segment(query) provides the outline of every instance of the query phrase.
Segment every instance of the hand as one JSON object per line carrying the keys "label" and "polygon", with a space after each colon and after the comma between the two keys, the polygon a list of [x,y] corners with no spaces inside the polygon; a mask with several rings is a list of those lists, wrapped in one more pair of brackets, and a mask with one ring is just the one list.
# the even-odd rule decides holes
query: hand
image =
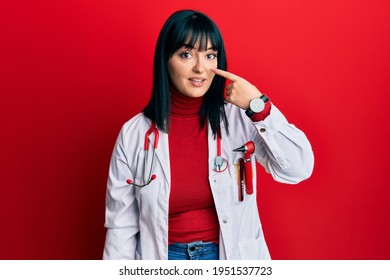
{"label": "hand", "polygon": [[225,100],[228,102],[233,104],[245,110],[249,108],[249,104],[252,99],[260,97],[262,94],[256,87],[246,80],[236,75],[229,72],[218,69],[211,69],[214,73],[223,77],[231,81],[231,83],[226,86],[226,96]]}

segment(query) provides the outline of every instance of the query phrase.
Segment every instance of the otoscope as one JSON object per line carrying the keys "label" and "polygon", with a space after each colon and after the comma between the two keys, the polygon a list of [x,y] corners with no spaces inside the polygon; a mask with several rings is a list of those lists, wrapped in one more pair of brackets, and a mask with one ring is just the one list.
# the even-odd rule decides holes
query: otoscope
{"label": "otoscope", "polygon": [[244,152],[244,159],[245,173],[245,177],[246,193],[249,194],[253,194],[253,188],[252,169],[251,158],[251,154],[253,154],[255,150],[255,146],[253,141],[249,141],[242,146],[238,148],[233,150],[235,152]]}

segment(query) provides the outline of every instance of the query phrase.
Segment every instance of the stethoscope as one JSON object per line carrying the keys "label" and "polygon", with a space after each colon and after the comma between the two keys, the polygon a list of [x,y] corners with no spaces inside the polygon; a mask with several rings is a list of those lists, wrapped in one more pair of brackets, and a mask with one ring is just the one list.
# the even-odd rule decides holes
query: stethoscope
{"label": "stethoscope", "polygon": [[[144,187],[148,185],[158,177],[154,174],[152,174],[153,165],[155,157],[155,152],[158,146],[159,138],[159,132],[154,122],[152,122],[150,127],[145,134],[144,145],[145,156],[144,159],[143,174],[148,174],[147,179],[145,181],[143,184],[138,184],[129,179],[125,182],[136,187]],[[222,152],[221,137],[217,134],[216,140],[217,144],[217,155],[214,161],[213,167],[213,171],[218,172],[222,172],[226,170],[228,166],[228,161],[221,156]],[[146,173],[147,160],[149,151],[149,147],[151,143],[149,137],[154,133],[153,151],[152,158],[150,166],[148,173]]]}

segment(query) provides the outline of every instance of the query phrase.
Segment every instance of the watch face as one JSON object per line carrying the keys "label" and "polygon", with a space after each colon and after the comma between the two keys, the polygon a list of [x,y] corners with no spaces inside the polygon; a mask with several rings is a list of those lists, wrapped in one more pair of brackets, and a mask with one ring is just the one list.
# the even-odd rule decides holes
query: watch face
{"label": "watch face", "polygon": [[250,104],[250,108],[253,112],[258,113],[262,111],[263,111],[264,107],[265,107],[264,102],[263,100],[259,98],[254,98],[256,99],[251,100]]}

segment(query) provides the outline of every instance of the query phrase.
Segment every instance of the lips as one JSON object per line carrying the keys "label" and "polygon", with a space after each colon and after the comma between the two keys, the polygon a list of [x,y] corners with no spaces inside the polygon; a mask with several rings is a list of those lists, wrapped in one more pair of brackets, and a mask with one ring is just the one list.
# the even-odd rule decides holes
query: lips
{"label": "lips", "polygon": [[194,86],[196,87],[200,87],[203,86],[204,82],[206,79],[199,77],[191,77],[193,78],[189,78],[190,83]]}

